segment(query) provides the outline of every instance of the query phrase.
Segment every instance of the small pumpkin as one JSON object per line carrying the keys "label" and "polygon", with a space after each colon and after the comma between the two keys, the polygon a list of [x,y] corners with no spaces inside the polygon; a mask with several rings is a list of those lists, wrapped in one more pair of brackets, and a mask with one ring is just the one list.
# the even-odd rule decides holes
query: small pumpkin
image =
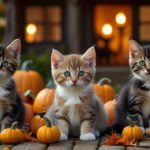
{"label": "small pumpkin", "polygon": [[29,89],[33,91],[34,95],[38,95],[37,94],[40,90],[44,88],[44,80],[40,74],[36,71],[30,69],[29,65],[33,64],[31,60],[28,60],[26,61],[22,64],[21,69],[16,71],[13,76],[14,79],[16,83],[17,89],[17,90],[23,99],[24,101],[24,94],[28,89],[29,91]]}
{"label": "small pumpkin", "polygon": [[60,137],[60,131],[58,127],[54,126],[51,125],[51,123],[48,118],[44,117],[45,121],[46,119],[47,125],[40,127],[37,132],[37,137],[38,141],[39,141],[43,143],[48,144],[53,143],[59,141]]}
{"label": "small pumpkin", "polygon": [[55,90],[53,89],[46,88],[42,90],[37,94],[37,96],[35,98],[33,106],[33,109],[36,114],[38,114],[42,112],[47,112],[48,108],[52,105],[55,93]]}
{"label": "small pumpkin", "polygon": [[133,124],[132,119],[130,122],[130,125],[125,127],[122,132],[122,136],[125,137],[126,137],[127,140],[141,140],[143,138],[144,134],[144,133],[140,126],[136,125]]}
{"label": "small pumpkin", "polygon": [[14,122],[11,127],[12,128],[7,128],[2,131],[0,135],[1,137],[1,142],[7,144],[15,144],[23,141],[24,138],[23,133],[21,129],[17,128],[16,127],[18,123],[16,122]]}
{"label": "small pumpkin", "polygon": [[33,106],[31,104],[25,103],[24,102],[25,110],[25,121],[26,123],[30,123],[33,117],[34,117]]}
{"label": "small pumpkin", "polygon": [[43,112],[38,115],[34,116],[34,119],[33,117],[30,123],[30,128],[31,132],[35,135],[36,134],[38,129],[42,126],[46,125],[46,120],[43,118],[45,114],[45,112]]}
{"label": "small pumpkin", "polygon": [[114,122],[116,118],[115,109],[116,111],[116,105],[117,103],[115,99],[110,101],[109,101],[104,104],[104,107],[108,115],[107,124],[108,125],[110,126],[113,125]]}
{"label": "small pumpkin", "polygon": [[116,93],[112,86],[110,85],[111,81],[109,78],[103,77],[105,78],[100,79],[97,84],[93,84],[93,89],[96,95],[102,99],[103,103],[105,103],[115,98],[116,94]]}

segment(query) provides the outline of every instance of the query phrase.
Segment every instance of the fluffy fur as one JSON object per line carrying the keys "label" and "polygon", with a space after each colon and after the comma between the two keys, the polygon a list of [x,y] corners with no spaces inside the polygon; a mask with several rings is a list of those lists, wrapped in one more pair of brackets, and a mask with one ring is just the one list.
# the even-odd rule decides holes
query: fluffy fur
{"label": "fluffy fur", "polygon": [[117,109],[116,113],[117,113],[116,127],[121,129],[128,124],[127,116],[131,116],[130,118],[135,121],[137,121],[136,123],[141,126],[148,127],[150,126],[150,46],[140,46],[136,41],[132,40],[129,43],[129,63],[132,74],[132,77],[128,84],[126,84],[120,92],[117,98],[118,103],[117,105]]}
{"label": "fluffy fur", "polygon": [[99,134],[99,130],[105,129],[106,116],[103,105],[99,99],[95,95],[92,89],[92,85],[96,70],[95,65],[96,60],[96,56],[94,47],[91,47],[82,55],[73,54],[65,56],[58,51],[54,49],[51,56],[52,73],[54,80],[56,84],[56,92],[53,106],[49,108],[49,112],[45,115],[54,123],[60,128],[61,134],[61,140],[67,140],[69,135],[72,136],[80,136],[80,140],[94,140]]}
{"label": "fluffy fur", "polygon": [[0,122],[1,130],[3,130],[3,129],[11,126],[14,121],[18,121],[18,126],[21,127],[22,127],[24,123],[25,113],[23,105],[21,100],[19,96],[16,91],[16,86],[14,81],[11,77],[17,68],[20,62],[21,43],[19,39],[16,39],[6,48],[2,46],[0,46]]}

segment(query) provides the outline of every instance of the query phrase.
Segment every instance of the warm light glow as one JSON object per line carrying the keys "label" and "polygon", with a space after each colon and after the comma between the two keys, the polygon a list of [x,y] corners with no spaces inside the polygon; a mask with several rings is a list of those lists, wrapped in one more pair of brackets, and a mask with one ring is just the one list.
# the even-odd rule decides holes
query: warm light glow
{"label": "warm light glow", "polygon": [[126,15],[124,13],[120,12],[116,15],[116,19],[115,17],[116,21],[116,22],[120,27],[125,25],[126,21]]}
{"label": "warm light glow", "polygon": [[34,35],[35,34],[37,29],[35,25],[33,24],[28,24],[26,28],[26,30],[27,34],[32,35]]}
{"label": "warm light glow", "polygon": [[31,23],[27,25],[25,31],[26,29],[26,37],[25,37],[27,42],[30,42],[28,43],[33,42],[35,41],[35,37],[37,30],[37,28],[35,24],[31,24]]}
{"label": "warm light glow", "polygon": [[104,24],[102,28],[102,33],[105,38],[110,38],[112,34],[112,25],[110,24]]}

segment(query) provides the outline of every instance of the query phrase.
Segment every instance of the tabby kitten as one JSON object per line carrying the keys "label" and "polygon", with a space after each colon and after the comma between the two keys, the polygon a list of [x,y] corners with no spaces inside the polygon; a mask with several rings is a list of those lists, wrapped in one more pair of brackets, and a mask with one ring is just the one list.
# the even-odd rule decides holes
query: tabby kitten
{"label": "tabby kitten", "polygon": [[7,127],[10,127],[14,121],[18,121],[18,126],[21,127],[22,127],[24,123],[25,113],[25,112],[22,101],[21,100],[17,94],[16,91],[16,86],[14,81],[11,77],[17,68],[20,62],[21,43],[19,39],[16,39],[6,48],[2,46],[0,46],[0,126],[1,128],[0,129],[2,130]]}
{"label": "tabby kitten", "polygon": [[132,73],[132,77],[128,84],[122,89],[117,98],[118,103],[117,105],[117,109],[116,113],[117,117],[116,124],[121,129],[128,124],[127,117],[129,115],[131,119],[135,121],[137,120],[139,125],[143,127],[149,127],[150,125],[150,46],[140,46],[136,41],[132,40],[129,43],[129,65]]}
{"label": "tabby kitten", "polygon": [[92,85],[96,70],[96,55],[94,47],[91,47],[82,55],[73,54],[65,56],[58,51],[53,49],[51,56],[51,61],[52,73],[54,80],[56,84],[56,92],[53,106],[49,108],[49,112],[45,115],[58,126],[61,132],[61,140],[67,140],[69,136],[80,136],[80,140],[95,140],[97,135],[99,137],[99,130],[105,129],[106,116],[103,105],[102,105],[101,101],[97,98],[93,92]]}

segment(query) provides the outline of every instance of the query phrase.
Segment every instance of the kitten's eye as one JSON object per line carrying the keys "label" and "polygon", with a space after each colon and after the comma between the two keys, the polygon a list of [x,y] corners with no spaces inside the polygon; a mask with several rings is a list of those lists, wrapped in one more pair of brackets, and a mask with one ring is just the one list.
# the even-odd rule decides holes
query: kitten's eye
{"label": "kitten's eye", "polygon": [[142,60],[138,63],[142,66],[146,66],[146,64],[144,60]]}
{"label": "kitten's eye", "polygon": [[65,77],[70,77],[71,75],[72,74],[68,71],[65,71],[64,74]]}
{"label": "kitten's eye", "polygon": [[82,76],[80,77],[84,76],[85,72],[83,71],[79,71],[79,76]]}

